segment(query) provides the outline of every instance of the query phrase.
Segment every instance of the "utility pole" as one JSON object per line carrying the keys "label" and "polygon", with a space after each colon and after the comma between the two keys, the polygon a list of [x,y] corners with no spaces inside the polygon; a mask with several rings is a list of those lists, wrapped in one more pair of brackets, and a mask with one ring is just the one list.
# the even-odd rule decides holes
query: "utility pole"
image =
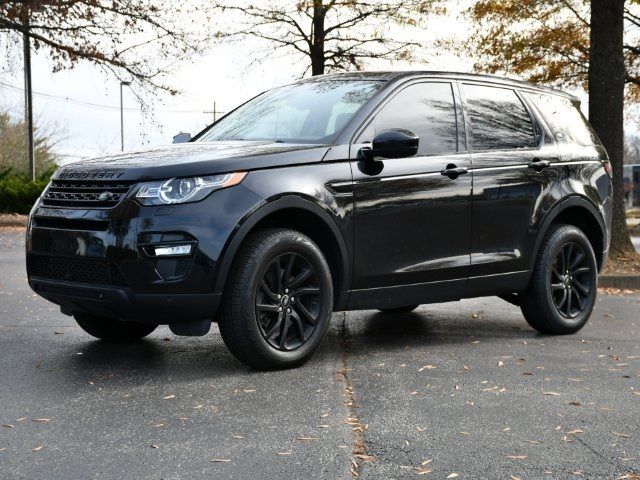
{"label": "utility pole", "polygon": [[131,82],[124,81],[120,81],[120,120],[121,126],[121,151],[124,151],[124,120],[123,99],[123,86],[127,86],[131,85]]}
{"label": "utility pole", "polygon": [[24,55],[23,53],[24,69],[25,99],[25,121],[28,130],[27,134],[28,138],[28,152],[29,171],[32,182],[36,177],[33,127],[32,89],[31,64],[30,46],[29,23],[29,19],[28,6],[25,6],[25,17],[23,35],[23,39]]}
{"label": "utility pole", "polygon": [[211,111],[205,111],[202,113],[208,114],[212,114],[213,116],[213,122],[214,124],[217,120],[217,118],[218,114],[222,114],[226,113],[224,112],[217,111],[216,104],[215,100],[213,103],[213,110]]}

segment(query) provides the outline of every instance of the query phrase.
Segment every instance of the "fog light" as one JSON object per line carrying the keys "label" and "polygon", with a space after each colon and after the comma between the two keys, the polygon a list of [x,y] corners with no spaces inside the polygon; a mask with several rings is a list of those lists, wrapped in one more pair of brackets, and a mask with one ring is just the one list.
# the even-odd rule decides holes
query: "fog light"
{"label": "fog light", "polygon": [[188,244],[189,245],[181,245],[165,246],[155,247],[155,256],[167,256],[188,255],[191,253],[192,245]]}

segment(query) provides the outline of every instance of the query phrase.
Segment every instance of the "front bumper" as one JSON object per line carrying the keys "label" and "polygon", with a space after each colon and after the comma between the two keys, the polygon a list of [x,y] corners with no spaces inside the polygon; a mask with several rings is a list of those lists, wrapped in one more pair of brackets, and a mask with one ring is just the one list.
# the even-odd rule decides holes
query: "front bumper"
{"label": "front bumper", "polygon": [[172,324],[213,318],[219,306],[221,294],[137,294],[128,288],[115,288],[104,286],[91,286],[68,282],[52,281],[35,277],[30,277],[29,284],[34,291],[44,298],[60,306],[62,313],[71,315],[76,312],[86,312],[104,317],[158,324]]}
{"label": "front bumper", "polygon": [[[261,198],[241,185],[213,193],[203,201],[189,204],[144,208],[128,198],[112,209],[67,209],[35,206],[30,219],[26,244],[28,281],[32,289],[46,299],[60,306],[63,313],[71,315],[76,312],[84,312],[105,317],[161,324],[170,324],[215,318],[222,292],[215,290],[218,268],[225,245],[240,221]],[[172,257],[153,257],[154,246],[192,244],[191,254]]]}

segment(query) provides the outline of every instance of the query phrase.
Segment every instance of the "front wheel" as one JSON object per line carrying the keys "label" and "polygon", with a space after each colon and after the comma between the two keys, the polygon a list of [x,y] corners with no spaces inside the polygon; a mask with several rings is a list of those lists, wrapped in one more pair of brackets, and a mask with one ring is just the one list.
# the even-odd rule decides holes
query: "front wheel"
{"label": "front wheel", "polygon": [[79,326],[87,333],[94,337],[105,341],[122,342],[133,341],[138,340],[152,333],[158,326],[154,324],[135,322],[125,322],[84,313],[75,313],[74,317]]}
{"label": "front wheel", "polygon": [[320,345],[328,328],[333,306],[333,291],[330,271],[322,252],[311,239],[299,232],[287,229],[265,229],[254,232],[244,244],[235,260],[226,285],[221,315],[218,320],[221,336],[232,354],[241,361],[255,368],[263,370],[294,367],[307,361]]}
{"label": "front wheel", "polygon": [[547,334],[570,334],[578,331],[587,323],[595,303],[597,292],[597,265],[593,248],[584,233],[576,227],[569,225],[559,225],[552,228],[540,248],[530,283],[526,291],[521,294],[521,309],[527,321],[534,329]]}

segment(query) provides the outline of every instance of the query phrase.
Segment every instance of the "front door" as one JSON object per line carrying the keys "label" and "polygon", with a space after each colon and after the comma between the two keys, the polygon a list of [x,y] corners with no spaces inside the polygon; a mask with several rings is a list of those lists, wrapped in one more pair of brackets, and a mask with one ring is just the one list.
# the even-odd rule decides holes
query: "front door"
{"label": "front door", "polygon": [[[352,305],[383,305],[419,303],[462,295],[470,266],[470,215],[471,175],[463,170],[471,170],[470,158],[466,151],[462,117],[453,84],[445,81],[419,81],[401,88],[391,95],[357,136],[351,150],[355,200],[355,228]],[[411,131],[419,137],[418,154],[412,157],[397,159],[377,159],[377,168],[371,168],[371,162],[358,157],[359,149],[371,142],[376,134],[389,129],[403,129]],[[462,169],[460,174],[442,172],[455,168]]]}

